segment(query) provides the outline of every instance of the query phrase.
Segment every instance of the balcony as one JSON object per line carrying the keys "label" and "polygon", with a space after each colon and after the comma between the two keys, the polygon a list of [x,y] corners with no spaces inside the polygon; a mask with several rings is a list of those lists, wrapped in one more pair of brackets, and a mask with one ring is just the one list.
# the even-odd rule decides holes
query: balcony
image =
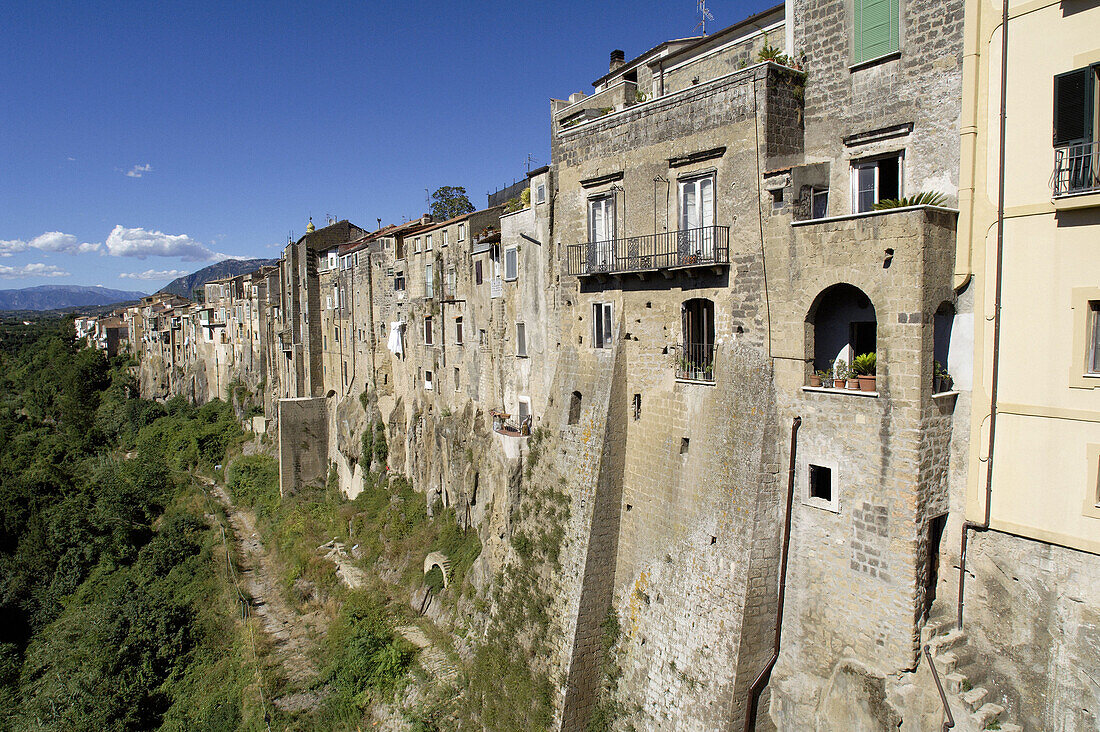
{"label": "balcony", "polygon": [[568,274],[582,277],[634,273],[663,272],[679,269],[728,266],[729,262],[729,226],[710,226],[599,242],[591,242],[566,246]]}
{"label": "balcony", "polygon": [[714,382],[714,343],[685,343],[682,347],[682,351],[676,366],[676,379],[681,380],[708,382]]}
{"label": "balcony", "polygon": [[1100,141],[1068,146],[1055,149],[1055,164],[1053,176],[1054,197],[1086,193],[1100,192]]}

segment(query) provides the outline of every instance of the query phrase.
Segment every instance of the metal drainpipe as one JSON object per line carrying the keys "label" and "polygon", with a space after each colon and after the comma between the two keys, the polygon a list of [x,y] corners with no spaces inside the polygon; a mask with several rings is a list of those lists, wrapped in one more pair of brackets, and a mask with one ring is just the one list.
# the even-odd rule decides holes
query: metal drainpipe
{"label": "metal drainpipe", "polygon": [[750,687],[750,698],[745,719],[744,732],[753,732],[755,728],[759,698],[779,655],[781,644],[781,635],[785,598],[785,586],[789,552],[797,450],[797,435],[803,419],[797,415],[792,422],[787,496],[778,590],[777,611],[775,626],[773,653]]}
{"label": "metal drainpipe", "polygon": [[1009,14],[1008,0],[1002,0],[1002,44],[998,168],[998,200],[996,261],[990,403],[990,425],[988,442],[984,518],[981,523],[964,521],[961,531],[959,584],[957,614],[957,629],[963,629],[964,594],[966,571],[966,557],[969,529],[984,531],[989,529],[991,520],[991,506],[999,372],[1000,317],[1002,285],[1005,191],[1006,122],[1008,54]]}

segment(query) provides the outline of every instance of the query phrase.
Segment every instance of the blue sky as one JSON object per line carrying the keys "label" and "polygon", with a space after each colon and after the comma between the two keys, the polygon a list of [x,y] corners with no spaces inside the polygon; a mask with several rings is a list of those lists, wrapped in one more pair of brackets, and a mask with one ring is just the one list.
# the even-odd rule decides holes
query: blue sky
{"label": "blue sky", "polygon": [[[152,292],[180,273],[191,272],[223,256],[274,257],[290,233],[300,237],[310,215],[321,224],[330,213],[368,228],[417,216],[427,210],[426,193],[444,185],[465,186],[474,205],[483,208],[486,194],[524,175],[529,154],[538,166],[549,162],[549,99],[591,89],[591,82],[606,71],[610,50],[622,47],[628,59],[669,38],[693,35],[698,19],[695,0],[578,2],[324,3],[8,2],[0,29],[0,89],[5,90],[0,130],[0,288],[73,283]],[[724,27],[775,3],[710,1],[711,29]]]}

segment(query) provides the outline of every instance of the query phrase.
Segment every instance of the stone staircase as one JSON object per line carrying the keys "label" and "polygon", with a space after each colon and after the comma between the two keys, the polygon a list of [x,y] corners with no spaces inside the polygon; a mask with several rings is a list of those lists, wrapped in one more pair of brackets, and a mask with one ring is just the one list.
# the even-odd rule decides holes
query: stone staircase
{"label": "stone staircase", "polygon": [[1003,732],[1022,732],[1023,728],[1004,719],[1005,708],[993,701],[994,695],[989,689],[993,683],[980,662],[968,646],[966,632],[957,628],[954,619],[945,618],[938,620],[930,620],[921,631],[922,647],[927,644],[932,655],[955,719],[954,732],[981,732],[985,730],[999,730]]}
{"label": "stone staircase", "polygon": [[455,682],[461,671],[442,649],[434,645],[422,629],[414,625],[405,625],[396,629],[401,636],[420,649],[418,660],[420,665],[431,679],[444,683]]}

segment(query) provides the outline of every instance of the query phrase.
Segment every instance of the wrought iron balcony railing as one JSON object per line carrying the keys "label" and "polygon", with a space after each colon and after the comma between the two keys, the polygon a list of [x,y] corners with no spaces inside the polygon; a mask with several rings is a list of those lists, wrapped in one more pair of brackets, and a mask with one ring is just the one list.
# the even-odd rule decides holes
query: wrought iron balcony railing
{"label": "wrought iron balcony railing", "polygon": [[714,381],[714,343],[684,343],[676,368],[676,378],[700,381]]}
{"label": "wrought iron balcony railing", "polygon": [[1054,196],[1100,191],[1100,141],[1096,142],[1073,145],[1055,149],[1055,167],[1053,177]]}
{"label": "wrought iron balcony railing", "polygon": [[668,269],[729,264],[729,226],[709,226],[612,240],[567,245],[567,265],[569,274],[578,276],[655,271]]}

